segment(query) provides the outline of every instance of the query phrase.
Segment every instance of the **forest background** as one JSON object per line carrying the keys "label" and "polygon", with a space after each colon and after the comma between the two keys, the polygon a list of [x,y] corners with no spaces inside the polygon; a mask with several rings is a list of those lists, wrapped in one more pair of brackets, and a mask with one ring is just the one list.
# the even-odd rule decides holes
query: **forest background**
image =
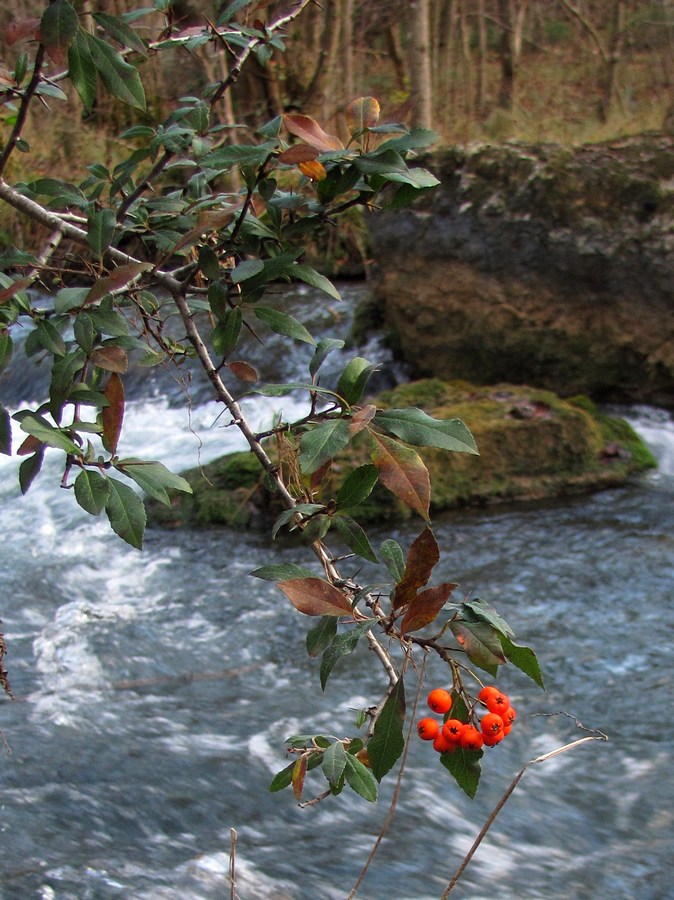
{"label": "forest background", "polygon": [[[588,143],[630,134],[674,129],[674,1],[664,0],[646,3],[633,0],[330,0],[312,5],[293,23],[286,39],[288,51],[267,60],[261,55],[251,62],[217,112],[235,144],[242,139],[244,127],[255,126],[282,112],[297,111],[313,116],[344,139],[344,109],[353,98],[370,94],[380,99],[383,121],[398,121],[435,130],[444,144],[515,139],[531,142]],[[117,135],[131,124],[164,116],[178,97],[198,92],[203,85],[223,78],[231,54],[214,51],[213,44],[152,56],[142,65],[149,110],[143,113],[102,94],[86,117],[77,99],[44,98],[53,113],[47,117],[34,110],[24,134],[32,153],[13,155],[8,175],[13,181],[44,176],[68,178],[93,158],[111,168],[128,152]],[[25,49],[25,40],[15,40],[23,22],[41,12],[43,0],[6,0],[0,11],[0,28],[4,38],[0,67],[1,81]],[[224,3],[187,0],[155,0],[158,20],[169,10],[171,26],[188,37],[217,15]],[[34,227],[5,206],[0,221],[0,244],[32,245],[38,236],[29,232]],[[242,10],[254,26],[294,4],[263,0],[252,11]],[[106,0],[106,13],[122,15],[133,7],[133,0]],[[83,0],[75,5],[83,15],[103,7],[92,0]],[[0,122],[13,115],[6,93],[0,108]]]}

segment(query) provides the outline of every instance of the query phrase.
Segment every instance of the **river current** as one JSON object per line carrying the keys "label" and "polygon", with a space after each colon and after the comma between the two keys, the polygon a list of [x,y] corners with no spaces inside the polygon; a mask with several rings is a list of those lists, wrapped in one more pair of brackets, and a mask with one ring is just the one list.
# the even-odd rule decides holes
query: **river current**
{"label": "river current", "polygon": [[[251,533],[148,530],[142,554],[122,544],[105,523],[79,510],[69,492],[59,490],[58,454],[48,452],[45,469],[24,498],[17,487],[16,460],[0,456],[1,610],[15,701],[1,700],[0,897],[10,900],[109,900],[212,900],[229,897],[230,829],[237,829],[236,878],[240,900],[332,900],[349,894],[385,818],[393,788],[385,783],[376,807],[347,791],[308,809],[298,808],[289,790],[270,795],[269,781],[286,763],[283,740],[292,733],[355,734],[355,711],[380,694],[381,675],[365,648],[339,663],[321,695],[317,661],[307,658],[304,639],[310,620],[296,614],[273,584],[249,578],[249,571],[268,561],[307,562],[301,549]],[[546,694],[514,670],[500,679],[520,713],[509,741],[484,755],[482,780],[474,802],[463,796],[428,746],[413,740],[395,817],[357,895],[365,900],[425,900],[438,897],[503,791],[526,761],[583,735],[574,720],[609,735],[528,770],[452,894],[458,898],[604,898],[650,900],[674,898],[674,799],[671,673],[674,662],[674,422],[659,410],[633,409],[625,412],[660,459],[660,470],[623,488],[569,501],[444,515],[433,523],[443,556],[433,578],[460,582],[460,591],[495,603],[514,628],[519,642],[535,646],[545,675]],[[241,445],[217,417],[218,408],[197,398],[188,418],[169,384],[148,382],[128,402],[122,452],[157,459],[177,471]],[[391,536],[407,547],[420,528],[412,523],[368,532],[374,545]],[[261,426],[272,417],[272,400],[248,400],[250,413]],[[444,684],[447,672],[431,660],[428,683]],[[28,399],[31,379],[13,388]]]}

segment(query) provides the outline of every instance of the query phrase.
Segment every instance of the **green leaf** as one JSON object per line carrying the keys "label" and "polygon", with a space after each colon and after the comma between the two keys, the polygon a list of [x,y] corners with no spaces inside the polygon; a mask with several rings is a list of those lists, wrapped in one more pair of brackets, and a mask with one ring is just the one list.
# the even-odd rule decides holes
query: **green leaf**
{"label": "green leaf", "polygon": [[540,687],[545,690],[542,674],[537,658],[534,652],[531,648],[521,645],[515,644],[510,638],[503,634],[499,634],[500,642],[504,654],[507,659],[535,682]]}
{"label": "green leaf", "polygon": [[171,502],[168,492],[170,490],[176,490],[192,494],[192,487],[183,477],[173,473],[161,463],[157,461],[147,461],[136,459],[122,459],[115,464],[115,468],[136,482],[150,497],[170,507]]}
{"label": "green leaf", "polygon": [[110,487],[107,478],[98,472],[85,469],[77,476],[74,485],[74,492],[77,502],[84,510],[92,515],[97,516],[103,511],[108,500]]}
{"label": "green leaf", "polygon": [[486,671],[491,675],[495,677],[499,665],[505,663],[506,659],[500,643],[499,637],[503,637],[489,624],[481,620],[471,621],[462,615],[449,621],[449,626],[457,641],[466,653],[470,661]]}
{"label": "green leaf", "polygon": [[321,504],[308,504],[297,504],[293,508],[284,510],[277,518],[272,528],[272,541],[276,538],[278,532],[282,527],[290,522],[297,513],[305,515],[310,515],[326,508]]}
{"label": "green leaf", "polygon": [[97,258],[102,257],[111,245],[115,233],[116,219],[114,211],[108,207],[91,213],[88,219],[87,242],[92,251]]}
{"label": "green leaf", "polygon": [[43,178],[33,182],[29,186],[32,191],[40,195],[52,198],[52,202],[49,206],[73,206],[83,209],[87,207],[90,201],[84,195],[81,190],[74,185],[67,182],[52,178]]}
{"label": "green leaf", "polygon": [[79,29],[79,19],[75,10],[67,0],[55,0],[45,9],[40,22],[40,41],[52,55],[57,50],[63,55],[72,42]]}
{"label": "green leaf", "polygon": [[344,347],[345,342],[341,340],[328,338],[319,340],[316,349],[309,366],[310,373],[313,378],[316,374],[329,354],[332,350],[340,349]]}
{"label": "green leaf", "polygon": [[404,575],[405,569],[405,561],[403,551],[399,544],[394,539],[386,539],[380,546],[380,553],[391,575],[396,583],[400,582]]}
{"label": "green leaf", "polygon": [[148,53],[146,45],[133,29],[130,28],[122,18],[98,12],[93,14],[92,18],[116,41],[121,45],[136,51],[143,57],[147,57]]}
{"label": "green leaf", "polygon": [[21,493],[25,495],[41,468],[44,456],[44,446],[43,446],[31,456],[26,458],[21,464],[19,468],[19,480]]}
{"label": "green leaf", "polygon": [[354,357],[345,367],[339,379],[336,390],[339,395],[350,405],[357,403],[361,398],[370,375],[374,371],[376,367],[366,359],[359,357]]}
{"label": "green leaf", "polygon": [[241,310],[237,308],[226,310],[214,328],[211,337],[214,349],[221,357],[225,358],[237,347],[243,323],[243,316]]}
{"label": "green leaf", "polygon": [[352,653],[360,640],[375,624],[373,619],[366,622],[360,623],[347,631],[335,637],[323,653],[320,669],[320,681],[322,689],[325,690],[328,679],[337,661],[344,656]]}
{"label": "green leaf", "polygon": [[362,797],[369,802],[376,802],[378,795],[378,784],[371,771],[355,756],[350,753],[346,754],[346,763],[344,773],[346,781],[353,790]]}
{"label": "green leaf", "polygon": [[[275,775],[269,787],[269,792],[277,792],[291,785],[293,776],[293,771],[296,764],[296,759],[286,767]],[[314,769],[322,762],[322,754],[317,752],[316,753],[308,754],[306,758],[307,762],[307,771]]]}
{"label": "green leaf", "polygon": [[0,453],[7,455],[11,455],[12,438],[11,423],[11,418],[9,412],[0,403]]}
{"label": "green leaf", "polygon": [[350,472],[337,493],[336,502],[339,509],[348,509],[362,504],[370,495],[378,479],[378,470],[374,465],[368,464],[359,467]]}
{"label": "green leaf", "polygon": [[46,320],[38,320],[36,327],[38,340],[42,347],[54,356],[64,356],[66,352],[66,348],[65,343],[60,333],[50,321]]}
{"label": "green leaf", "polygon": [[350,436],[347,422],[342,419],[333,419],[314,427],[303,435],[300,441],[300,466],[303,473],[310,474],[317,470],[348,445]]}
{"label": "green leaf", "polygon": [[500,633],[511,638],[514,637],[514,633],[508,624],[497,612],[492,606],[482,599],[476,598],[474,599],[465,601],[462,606],[470,610],[480,619],[487,622],[495,628]]}
{"label": "green leaf", "polygon": [[333,793],[339,793],[343,781],[342,777],[347,763],[347,754],[341,741],[335,741],[323,753],[322,769]]}
{"label": "green leaf", "polygon": [[129,324],[123,315],[116,312],[98,307],[88,309],[88,315],[96,330],[102,334],[108,335],[114,337],[125,337],[129,332]]}
{"label": "green leaf", "polygon": [[344,541],[351,550],[359,556],[372,562],[378,563],[378,559],[369,541],[365,532],[359,524],[353,519],[347,516],[339,514],[332,517],[332,522],[339,532]]}
{"label": "green leaf", "polygon": [[405,743],[403,733],[403,728],[406,711],[405,696],[403,678],[399,679],[385,703],[374,727],[373,734],[367,745],[368,755],[374,777],[379,781],[391,770],[403,752]]}
{"label": "green leaf", "polygon": [[84,305],[89,288],[63,288],[57,292],[54,303],[54,310],[56,314],[61,315]]}
{"label": "green leaf", "polygon": [[67,453],[75,455],[79,455],[80,449],[76,443],[62,430],[52,425],[40,415],[36,414],[31,414],[21,418],[20,423],[21,430],[32,435],[48,446],[63,450]]}
{"label": "green leaf", "polygon": [[288,382],[281,384],[268,384],[251,390],[250,393],[258,394],[264,396],[284,396],[295,390],[305,390],[333,397],[336,397],[335,392],[318,386],[311,383],[297,382]]}
{"label": "green leaf", "polygon": [[306,637],[306,643],[308,655],[314,657],[321,653],[332,641],[337,632],[337,619],[332,616],[323,616],[316,625],[309,630]]}
{"label": "green leaf", "polygon": [[282,563],[278,564],[270,564],[256,568],[250,574],[255,577],[274,582],[283,581],[300,578],[315,577],[315,573],[304,567],[289,563]]}
{"label": "green leaf", "polygon": [[145,95],[141,79],[136,68],[125,61],[121,54],[104,41],[87,32],[86,37],[94,64],[103,83],[112,96],[126,104],[144,111],[146,107]]}
{"label": "green leaf", "polygon": [[77,343],[88,357],[93,350],[96,331],[91,317],[86,313],[79,313],[76,317],[73,326],[74,336]]}
{"label": "green leaf", "polygon": [[458,419],[445,420],[435,419],[416,407],[406,409],[396,409],[377,412],[374,421],[380,427],[414,446],[435,447],[451,451],[478,454],[474,438],[463,422]]}
{"label": "green leaf", "polygon": [[290,270],[290,274],[294,279],[299,280],[309,285],[326,293],[334,299],[338,301],[342,299],[339,292],[329,279],[308,266],[300,264],[295,264]]}
{"label": "green leaf", "polygon": [[245,260],[240,263],[231,271],[230,276],[233,284],[238,284],[247,280],[259,274],[264,271],[264,264],[262,260],[258,259]]}
{"label": "green leaf", "polygon": [[439,135],[435,132],[431,130],[421,128],[417,128],[405,135],[387,140],[377,148],[378,152],[387,150],[406,151],[425,148],[435,143],[439,140]]}
{"label": "green leaf", "polygon": [[108,499],[105,506],[106,511],[111,527],[116,534],[136,549],[142,549],[143,539],[146,522],[146,512],[143,502],[133,489],[116,479],[110,477],[108,481],[110,490]]}
{"label": "green leaf", "polygon": [[483,750],[472,751],[459,748],[453,752],[440,754],[440,760],[442,764],[452,775],[461,789],[472,799],[477,790],[481,773],[480,759],[483,755]]}
{"label": "green leaf", "polygon": [[315,345],[316,341],[302,324],[290,315],[268,307],[255,306],[254,311],[255,316],[266,324],[274,332],[298,341]]}
{"label": "green leaf", "polygon": [[13,342],[9,332],[0,332],[0,373],[6,369],[11,361],[13,353]]}
{"label": "green leaf", "polygon": [[258,166],[264,163],[277,145],[275,141],[269,141],[259,145],[238,145],[221,147],[205,155],[201,161],[201,165],[205,168],[212,169],[222,172],[226,171],[235,166]]}

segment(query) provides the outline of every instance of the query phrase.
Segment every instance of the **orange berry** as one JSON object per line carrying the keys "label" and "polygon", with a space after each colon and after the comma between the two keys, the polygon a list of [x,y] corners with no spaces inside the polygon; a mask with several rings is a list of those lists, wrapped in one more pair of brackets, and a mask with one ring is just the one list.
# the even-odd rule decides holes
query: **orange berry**
{"label": "orange berry", "polygon": [[501,715],[510,707],[510,702],[508,696],[497,690],[496,692],[490,693],[485,702],[489,712]]}
{"label": "orange berry", "polygon": [[502,735],[504,724],[502,717],[496,713],[488,712],[482,719],[480,724],[483,735],[493,737],[496,735]]}
{"label": "orange berry", "polygon": [[457,749],[457,743],[448,739],[442,730],[440,730],[435,738],[433,742],[433,746],[436,751],[440,753],[453,751]]}
{"label": "orange berry", "polygon": [[516,718],[517,714],[515,709],[511,706],[503,713],[499,713],[502,717],[504,721],[504,726],[511,726]]}
{"label": "orange berry", "polygon": [[478,694],[478,700],[486,704],[487,698],[493,694],[499,693],[499,689],[494,686],[484,686]]}
{"label": "orange berry", "polygon": [[442,728],[442,732],[445,736],[445,737],[456,745],[458,744],[462,733],[466,724],[457,719],[449,719],[444,724]]}
{"label": "orange berry", "polygon": [[484,736],[478,729],[471,725],[466,725],[461,733],[459,743],[463,749],[472,750],[479,750],[483,746],[484,740]]}
{"label": "orange berry", "polygon": [[504,725],[503,732],[501,733],[505,736],[509,734],[512,730],[512,726],[510,725]]}
{"label": "orange berry", "polygon": [[417,729],[420,739],[428,741],[433,741],[440,731],[440,726],[437,720],[427,717],[420,720],[417,725]]}
{"label": "orange berry", "polygon": [[495,746],[503,740],[504,735],[503,730],[497,734],[484,734],[484,746],[491,747]]}
{"label": "orange berry", "polygon": [[443,715],[449,711],[452,705],[452,698],[450,692],[444,689],[436,688],[429,693],[427,700],[428,706],[436,713]]}

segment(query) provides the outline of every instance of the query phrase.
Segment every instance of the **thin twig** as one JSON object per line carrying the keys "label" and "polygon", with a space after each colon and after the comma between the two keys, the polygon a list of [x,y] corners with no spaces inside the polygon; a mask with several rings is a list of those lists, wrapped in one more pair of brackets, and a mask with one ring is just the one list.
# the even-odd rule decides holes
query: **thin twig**
{"label": "thin twig", "polygon": [[234,828],[230,828],[230,856],[229,875],[231,887],[230,900],[238,900],[238,894],[236,890],[236,852],[238,836],[236,831]]}
{"label": "thin twig", "polygon": [[40,43],[35,58],[33,72],[31,79],[23,94],[16,120],[11,133],[0,157],[0,177],[19,139],[26,120],[31,101],[40,83],[42,67],[46,52],[44,46]]}

